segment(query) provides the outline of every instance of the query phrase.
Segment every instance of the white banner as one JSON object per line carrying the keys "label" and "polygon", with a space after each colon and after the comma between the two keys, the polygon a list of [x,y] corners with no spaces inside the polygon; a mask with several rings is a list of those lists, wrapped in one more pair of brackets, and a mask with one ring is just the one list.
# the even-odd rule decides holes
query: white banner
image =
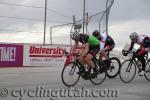
{"label": "white banner", "polygon": [[60,45],[43,45],[37,44],[39,45],[33,44],[29,44],[27,45],[28,44],[24,45],[24,57],[23,66],[63,66],[65,62],[66,58],[64,54],[66,50],[67,51],[70,51],[70,46]]}

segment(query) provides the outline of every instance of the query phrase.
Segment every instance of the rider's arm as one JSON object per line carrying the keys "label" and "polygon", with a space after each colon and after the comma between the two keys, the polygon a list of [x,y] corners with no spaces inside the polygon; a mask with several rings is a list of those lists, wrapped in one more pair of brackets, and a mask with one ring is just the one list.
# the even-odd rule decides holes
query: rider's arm
{"label": "rider's arm", "polygon": [[109,48],[107,45],[106,47],[100,50],[100,53],[107,51]]}
{"label": "rider's arm", "polygon": [[131,42],[131,44],[128,50],[129,51],[131,51],[132,50],[134,46],[134,42]]}
{"label": "rider's arm", "polygon": [[80,58],[81,56],[81,58],[85,56],[89,51],[89,43],[86,43],[85,46],[85,48],[81,54]]}

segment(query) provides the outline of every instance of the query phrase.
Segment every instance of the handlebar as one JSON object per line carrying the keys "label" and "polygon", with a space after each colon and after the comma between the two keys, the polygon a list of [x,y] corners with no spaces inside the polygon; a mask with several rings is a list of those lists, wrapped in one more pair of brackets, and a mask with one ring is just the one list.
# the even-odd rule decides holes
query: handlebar
{"label": "handlebar", "polygon": [[130,53],[137,53],[134,51],[123,50],[122,51]]}
{"label": "handlebar", "polygon": [[67,56],[71,55],[72,56],[80,56],[80,54],[78,53],[72,53],[65,51],[65,55]]}
{"label": "handlebar", "polygon": [[126,56],[130,53],[134,55],[136,52],[134,51],[122,50],[122,54],[125,56]]}
{"label": "handlebar", "polygon": [[128,51],[128,53],[133,53],[133,54],[137,52],[133,51]]}

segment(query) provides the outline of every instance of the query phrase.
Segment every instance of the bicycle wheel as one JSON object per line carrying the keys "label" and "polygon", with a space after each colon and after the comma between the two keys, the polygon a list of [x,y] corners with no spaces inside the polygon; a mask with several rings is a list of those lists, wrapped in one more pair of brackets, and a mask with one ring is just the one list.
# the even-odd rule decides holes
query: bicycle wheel
{"label": "bicycle wheel", "polygon": [[112,57],[111,59],[110,57],[110,63],[111,61],[110,66],[107,70],[106,73],[108,78],[114,78],[119,74],[121,66],[120,60],[116,57]]}
{"label": "bicycle wheel", "polygon": [[91,70],[90,75],[90,79],[91,83],[95,85],[99,85],[103,83],[106,78],[106,73],[102,64],[100,67],[98,63],[95,63],[95,65],[98,71],[97,76],[93,78],[92,75],[94,72],[95,71]]}
{"label": "bicycle wheel", "polygon": [[145,70],[145,74],[144,75],[146,80],[150,81],[150,59],[148,59]]}
{"label": "bicycle wheel", "polygon": [[67,86],[68,87],[70,87],[76,85],[79,80],[80,76],[80,75],[76,73],[80,71],[79,68],[79,66],[74,62],[72,62],[64,66],[63,70],[62,71],[61,76],[63,84]]}
{"label": "bicycle wheel", "polygon": [[135,63],[130,61],[130,58],[129,60],[125,60],[122,64],[119,75],[122,82],[123,81],[125,83],[129,83],[130,82],[134,79],[136,72],[136,67]]}

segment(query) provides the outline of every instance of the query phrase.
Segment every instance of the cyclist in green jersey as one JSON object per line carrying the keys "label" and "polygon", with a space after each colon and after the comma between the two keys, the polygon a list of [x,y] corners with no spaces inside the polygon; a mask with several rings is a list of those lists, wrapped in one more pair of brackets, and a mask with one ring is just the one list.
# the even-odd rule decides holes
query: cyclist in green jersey
{"label": "cyclist in green jersey", "polygon": [[[92,35],[82,34],[78,34],[80,33],[76,32],[72,34],[71,33],[71,37],[75,42],[73,49],[72,53],[73,52],[74,53],[76,49],[79,44],[80,43],[84,45],[84,49],[81,54],[80,57],[80,61],[86,64],[90,67],[94,69],[93,70],[95,71],[95,74],[97,70],[96,70],[94,62],[92,60],[94,56],[98,53],[100,48],[98,47],[100,47],[100,43],[98,39]],[[97,32],[99,31],[95,31],[93,33]]]}

